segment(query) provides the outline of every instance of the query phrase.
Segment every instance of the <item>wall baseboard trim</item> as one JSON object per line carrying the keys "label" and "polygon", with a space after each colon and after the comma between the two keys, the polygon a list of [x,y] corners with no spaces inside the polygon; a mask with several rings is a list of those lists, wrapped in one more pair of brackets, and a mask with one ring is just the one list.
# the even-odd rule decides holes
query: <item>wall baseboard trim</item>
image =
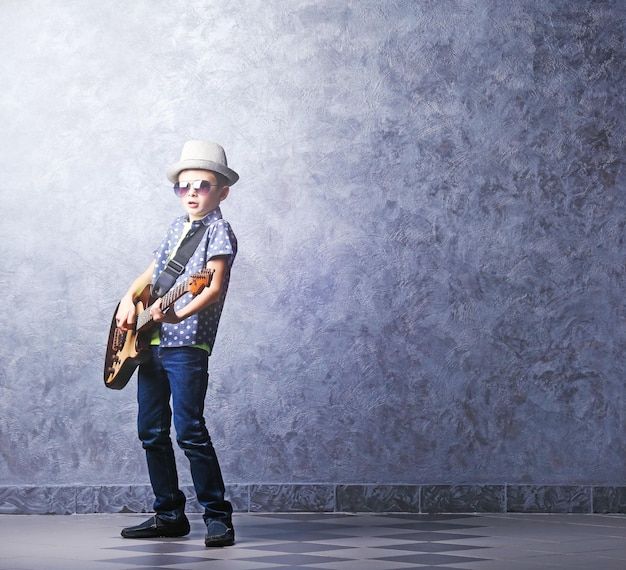
{"label": "wall baseboard trim", "polygon": [[[512,485],[508,484],[454,485],[336,484],[287,483],[283,484],[236,484],[227,486],[227,497],[232,502],[236,512],[354,512],[435,514],[448,513],[626,513],[626,486],[558,485]],[[79,485],[69,486],[0,486],[0,514],[71,514],[152,512],[153,495],[149,485],[103,485],[99,486]],[[182,488],[188,499],[187,512],[202,512],[191,485]]]}

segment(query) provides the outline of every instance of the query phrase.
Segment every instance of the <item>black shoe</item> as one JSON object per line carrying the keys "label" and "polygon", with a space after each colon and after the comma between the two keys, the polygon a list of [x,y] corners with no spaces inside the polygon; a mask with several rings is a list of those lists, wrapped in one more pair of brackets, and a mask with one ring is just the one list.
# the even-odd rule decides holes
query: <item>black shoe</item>
{"label": "black shoe", "polygon": [[155,515],[139,525],[125,528],[121,532],[122,537],[127,538],[144,538],[167,537],[180,537],[189,534],[190,530],[190,526],[187,517],[183,515],[173,522],[168,522]]}
{"label": "black shoe", "polygon": [[205,545],[208,547],[219,547],[230,546],[235,543],[235,538],[234,529],[231,523],[227,524],[221,521],[211,520],[206,522],[207,529],[207,533],[205,537]]}

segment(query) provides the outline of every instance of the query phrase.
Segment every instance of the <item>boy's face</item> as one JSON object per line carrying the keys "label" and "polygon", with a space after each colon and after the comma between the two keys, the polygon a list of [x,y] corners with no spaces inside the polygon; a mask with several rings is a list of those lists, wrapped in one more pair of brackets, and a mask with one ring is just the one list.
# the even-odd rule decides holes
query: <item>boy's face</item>
{"label": "boy's face", "polygon": [[[183,170],[179,176],[179,186],[184,187],[189,183],[187,191],[180,199],[184,209],[188,214],[191,221],[202,219],[207,214],[218,207],[221,201],[225,199],[229,192],[229,186],[219,186],[216,176],[212,171],[202,170]],[[205,195],[205,188],[195,189],[193,184],[199,181],[204,181],[211,184],[210,188]]]}

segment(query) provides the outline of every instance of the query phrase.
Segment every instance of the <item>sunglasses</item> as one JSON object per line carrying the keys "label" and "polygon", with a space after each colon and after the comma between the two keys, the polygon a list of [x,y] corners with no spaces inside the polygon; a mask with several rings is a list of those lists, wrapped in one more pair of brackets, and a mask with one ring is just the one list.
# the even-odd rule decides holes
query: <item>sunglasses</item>
{"label": "sunglasses", "polygon": [[178,197],[184,197],[192,186],[195,191],[199,196],[205,196],[209,194],[212,186],[218,186],[215,184],[213,184],[205,180],[195,180],[197,181],[177,182],[174,184],[173,189],[175,193]]}

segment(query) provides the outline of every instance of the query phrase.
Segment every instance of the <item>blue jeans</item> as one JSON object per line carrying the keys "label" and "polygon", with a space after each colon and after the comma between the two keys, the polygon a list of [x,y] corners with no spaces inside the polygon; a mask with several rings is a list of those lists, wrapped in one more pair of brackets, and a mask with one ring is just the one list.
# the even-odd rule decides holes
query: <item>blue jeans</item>
{"label": "blue jeans", "polygon": [[138,373],[138,434],[145,450],[150,479],[155,496],[154,511],[162,520],[171,521],[183,515],[185,506],[185,497],[179,487],[176,464],[170,433],[172,413],[177,436],[177,443],[189,460],[191,473],[198,501],[204,509],[204,520],[230,521],[233,507],[224,497],[224,485],[217,457],[207,429],[204,417],[204,405],[208,382],[208,353],[202,349],[191,347],[163,348],[153,347],[152,359],[140,365]]}

